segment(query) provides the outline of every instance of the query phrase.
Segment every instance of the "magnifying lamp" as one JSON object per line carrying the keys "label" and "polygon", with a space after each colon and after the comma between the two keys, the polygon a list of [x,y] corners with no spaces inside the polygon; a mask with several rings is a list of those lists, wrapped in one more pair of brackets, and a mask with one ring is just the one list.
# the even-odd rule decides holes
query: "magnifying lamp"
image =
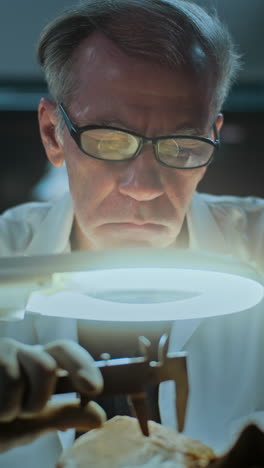
{"label": "magnifying lamp", "polygon": [[76,252],[65,254],[42,256],[5,258],[0,261],[0,320],[15,320],[23,318],[25,310],[43,315],[60,317],[113,322],[145,322],[172,321],[182,319],[202,318],[233,313],[248,309],[256,305],[263,297],[263,288],[253,267],[242,263],[231,257],[184,249],[118,249],[95,252]]}

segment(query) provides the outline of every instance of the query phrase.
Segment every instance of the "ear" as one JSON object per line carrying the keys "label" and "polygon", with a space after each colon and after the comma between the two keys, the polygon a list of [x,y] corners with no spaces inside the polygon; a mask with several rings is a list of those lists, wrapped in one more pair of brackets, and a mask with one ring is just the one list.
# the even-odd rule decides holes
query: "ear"
{"label": "ear", "polygon": [[224,122],[224,117],[222,113],[219,113],[216,120],[215,124],[218,131],[220,134],[220,131]]}
{"label": "ear", "polygon": [[38,116],[41,139],[45,149],[47,156],[49,160],[54,166],[59,167],[63,164],[64,160],[64,154],[63,147],[62,143],[58,139],[56,133],[57,118],[56,117],[56,104],[51,100],[47,98],[41,98],[38,108]]}

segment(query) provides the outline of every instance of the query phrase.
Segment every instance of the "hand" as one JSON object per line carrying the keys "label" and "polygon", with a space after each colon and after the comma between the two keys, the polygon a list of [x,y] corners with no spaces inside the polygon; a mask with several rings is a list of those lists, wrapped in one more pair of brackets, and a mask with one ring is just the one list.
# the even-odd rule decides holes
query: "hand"
{"label": "hand", "polygon": [[89,402],[85,407],[81,407],[77,399],[63,404],[59,403],[48,402],[54,390],[57,378],[58,369],[66,370],[76,391],[91,398],[100,392],[103,387],[103,379],[98,369],[94,366],[92,357],[86,350],[75,343],[70,341],[59,341],[50,343],[45,346],[29,346],[8,338],[2,338],[0,342],[0,453],[18,445],[27,443],[46,432],[59,429],[64,430],[72,427],[82,430],[88,430],[101,425],[105,418],[104,412],[95,402]]}

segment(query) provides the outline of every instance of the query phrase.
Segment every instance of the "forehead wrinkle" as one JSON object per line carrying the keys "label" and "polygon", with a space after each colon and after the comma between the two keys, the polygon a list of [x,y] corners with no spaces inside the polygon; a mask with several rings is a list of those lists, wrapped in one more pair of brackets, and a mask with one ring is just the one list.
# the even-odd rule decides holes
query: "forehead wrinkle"
{"label": "forehead wrinkle", "polygon": [[165,131],[157,132],[157,134],[153,135],[148,132],[147,129],[142,131],[139,127],[137,129],[134,125],[130,125],[121,120],[117,118],[113,118],[109,119],[98,119],[89,122],[87,121],[80,125],[81,126],[98,125],[104,127],[113,127],[120,128],[120,130],[129,131],[137,133],[142,136],[145,136],[150,138],[154,138],[160,136],[188,135],[191,136],[202,136],[203,132],[202,130],[197,128],[183,125],[178,126],[169,131]]}
{"label": "forehead wrinkle", "polygon": [[[146,113],[153,109],[147,109],[148,106],[132,106],[129,110],[134,112],[125,112],[123,116],[118,112],[114,114],[111,108],[98,113],[97,107],[94,105],[87,105],[82,110],[75,112],[74,122],[77,126],[82,127],[91,125],[110,126],[117,127],[124,130],[132,131],[141,135],[152,137],[157,135],[162,136],[178,134],[193,135],[202,135],[205,130],[202,126],[198,126],[185,116],[182,121],[178,121],[174,126],[173,121],[168,127],[167,116],[159,116],[159,126],[153,131],[151,131],[151,126],[152,117],[146,118]],[[134,115],[135,111],[136,111],[137,116],[136,120]],[[92,118],[90,115],[92,111]]]}

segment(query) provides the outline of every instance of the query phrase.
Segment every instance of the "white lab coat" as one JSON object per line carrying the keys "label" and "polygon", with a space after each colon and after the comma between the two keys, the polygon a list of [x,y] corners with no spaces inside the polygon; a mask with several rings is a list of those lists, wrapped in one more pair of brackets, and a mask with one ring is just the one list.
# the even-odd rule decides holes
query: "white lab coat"
{"label": "white lab coat", "polygon": [[[240,428],[248,421],[253,420],[264,426],[264,367],[262,363],[264,350],[264,330],[263,303],[253,309],[229,316],[212,318],[200,321],[196,320],[175,322],[170,341],[170,350],[186,349],[189,354],[189,368],[191,392],[186,427],[186,433],[212,445],[219,453],[229,447]],[[264,200],[252,198],[223,197],[195,194],[187,215],[187,224],[190,248],[234,255],[244,261],[253,263],[264,277],[263,255],[264,251]],[[7,211],[0,219],[0,256],[28,255],[65,252],[70,250],[69,238],[73,220],[73,210],[70,195],[65,194],[62,198],[54,202],[25,204]],[[26,446],[16,448],[0,456],[0,468],[14,468],[22,466],[44,468],[53,468],[62,448],[73,442],[73,432],[68,430],[66,434],[58,433],[49,434]],[[0,323],[0,336],[9,336],[29,344],[45,343],[61,337],[77,340],[77,324],[75,320],[27,316],[23,321],[15,323]],[[163,423],[171,426],[175,425],[173,403],[173,394],[170,384],[163,384],[160,393],[160,409]]]}

